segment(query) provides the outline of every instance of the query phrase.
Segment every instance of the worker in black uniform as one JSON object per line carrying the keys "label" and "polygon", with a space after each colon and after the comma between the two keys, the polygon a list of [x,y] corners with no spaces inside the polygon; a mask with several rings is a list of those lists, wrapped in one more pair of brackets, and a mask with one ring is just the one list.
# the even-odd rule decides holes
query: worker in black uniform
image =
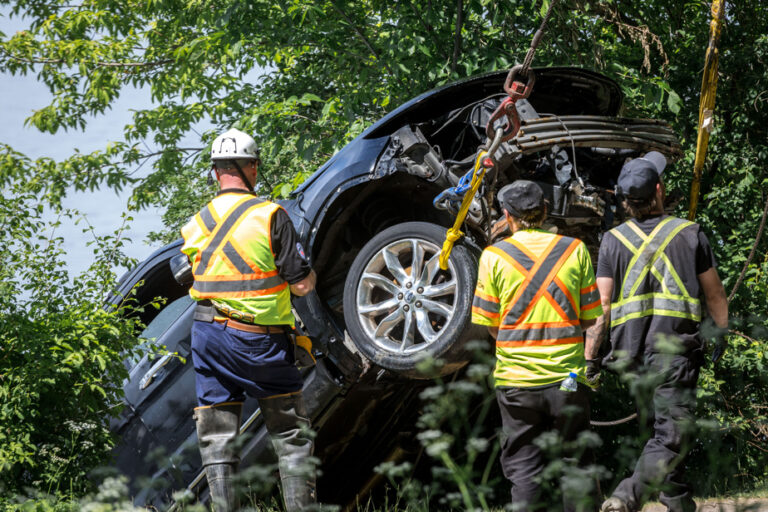
{"label": "worker in black uniform", "polygon": [[637,375],[653,380],[647,405],[638,400],[639,417],[648,419],[654,433],[644,447],[632,475],[622,481],[601,508],[601,512],[630,512],[639,510],[652,494],[660,490],[660,500],[672,512],[692,512],[696,509],[690,488],[682,477],[683,460],[689,446],[699,369],[704,360],[700,326],[703,311],[700,296],[704,297],[709,315],[720,330],[717,342],[723,347],[728,323],[728,307],[724,289],[715,267],[715,261],[709,241],[698,224],[664,214],[665,187],[661,177],[667,160],[657,151],[625,163],[618,178],[617,193],[632,218],[604,235],[600,248],[597,270],[597,284],[605,314],[587,333],[587,345],[594,348],[586,356],[588,360],[598,360],[597,350],[606,330],[606,318],[610,323],[611,349],[605,360],[622,374]]}
{"label": "worker in black uniform", "polygon": [[309,422],[302,397],[302,377],[295,363],[295,347],[290,334],[295,324],[290,301],[291,295],[302,296],[313,290],[316,279],[287,213],[279,205],[255,196],[253,189],[260,161],[256,142],[246,133],[233,129],[216,138],[212,146],[211,160],[221,191],[182,228],[184,244],[181,250],[190,260],[194,281],[189,293],[198,303],[192,333],[192,347],[198,404],[195,413],[200,450],[216,512],[227,512],[238,509],[232,482],[239,459],[235,444],[241,424],[242,403],[246,394],[258,399],[263,418],[278,457],[285,506],[288,512],[301,510],[315,503],[315,472],[311,457],[313,442],[308,432]]}

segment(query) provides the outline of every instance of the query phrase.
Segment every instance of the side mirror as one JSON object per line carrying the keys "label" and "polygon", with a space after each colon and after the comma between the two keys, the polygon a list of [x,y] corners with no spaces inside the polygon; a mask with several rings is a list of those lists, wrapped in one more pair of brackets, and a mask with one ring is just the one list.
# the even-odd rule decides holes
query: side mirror
{"label": "side mirror", "polygon": [[188,285],[192,283],[194,279],[191,265],[186,254],[181,253],[170,259],[169,263],[174,279],[181,285]]}

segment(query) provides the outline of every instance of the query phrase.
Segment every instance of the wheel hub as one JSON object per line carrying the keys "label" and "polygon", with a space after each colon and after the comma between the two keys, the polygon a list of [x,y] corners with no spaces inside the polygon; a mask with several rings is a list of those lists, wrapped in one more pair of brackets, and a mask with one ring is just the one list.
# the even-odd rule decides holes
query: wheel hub
{"label": "wheel hub", "polygon": [[442,273],[439,268],[440,246],[425,240],[407,238],[389,244],[378,251],[366,265],[358,287],[357,307],[360,312],[362,327],[377,347],[387,353],[408,354],[422,350],[437,340],[446,324],[452,319],[455,310],[457,281],[455,266],[450,261],[448,270]]}

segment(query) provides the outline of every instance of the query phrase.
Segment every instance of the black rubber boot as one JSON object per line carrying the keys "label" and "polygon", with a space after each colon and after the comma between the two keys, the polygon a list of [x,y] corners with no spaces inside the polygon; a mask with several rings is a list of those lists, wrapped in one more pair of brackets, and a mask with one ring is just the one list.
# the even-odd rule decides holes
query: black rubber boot
{"label": "black rubber boot", "polygon": [[233,478],[239,462],[239,458],[235,448],[235,444],[241,422],[242,403],[228,403],[226,404],[195,408],[195,415],[199,446],[203,465],[205,469],[212,503],[216,512],[232,512],[239,509],[233,484]]}
{"label": "black rubber boot", "polygon": [[314,463],[311,459],[313,443],[309,430],[310,423],[300,393],[259,400],[263,416],[278,458],[284,501],[286,512],[301,511],[312,507],[316,504],[315,477],[316,472]]}

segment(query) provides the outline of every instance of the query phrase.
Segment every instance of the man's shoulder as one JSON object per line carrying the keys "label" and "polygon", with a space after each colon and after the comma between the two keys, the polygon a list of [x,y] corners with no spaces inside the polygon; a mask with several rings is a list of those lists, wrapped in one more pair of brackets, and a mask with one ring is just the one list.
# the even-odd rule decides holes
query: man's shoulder
{"label": "man's shoulder", "polygon": [[670,219],[666,221],[678,226],[681,225],[685,228],[692,228],[697,230],[701,227],[699,224],[693,221],[675,216],[671,215],[666,216],[662,217],[663,220]]}
{"label": "man's shoulder", "polygon": [[483,252],[487,257],[500,258],[502,257],[502,253],[506,254],[510,254],[510,252],[515,250],[521,243],[513,238],[513,236],[509,236],[497,241],[488,247]]}
{"label": "man's shoulder", "polygon": [[571,244],[575,241],[576,242],[578,242],[578,244],[583,246],[584,244],[582,240],[578,238],[569,236],[567,235],[555,235],[559,237],[564,241],[562,242],[564,242],[570,245]]}

